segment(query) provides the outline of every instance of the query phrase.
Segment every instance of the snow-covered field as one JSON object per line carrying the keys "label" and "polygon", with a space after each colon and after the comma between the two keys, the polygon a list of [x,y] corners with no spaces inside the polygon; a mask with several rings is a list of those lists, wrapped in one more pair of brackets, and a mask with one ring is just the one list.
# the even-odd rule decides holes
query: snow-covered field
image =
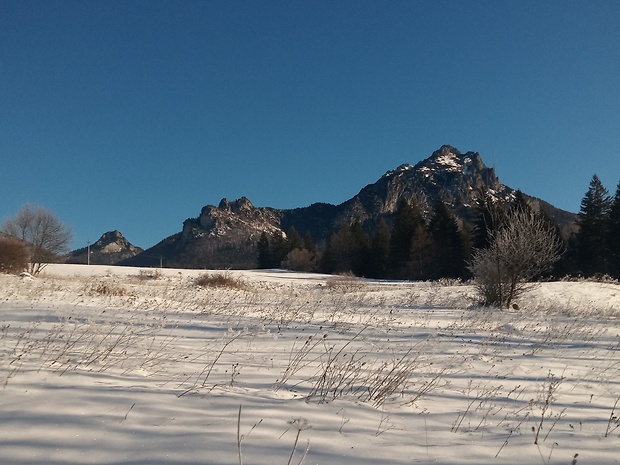
{"label": "snow-covered field", "polygon": [[520,302],[518,311],[474,307],[471,287],[420,283],[382,282],[278,271],[228,271],[241,287],[197,287],[194,279],[205,272],[182,270],[150,270],[57,264],[33,280],[0,274],[0,463],[5,464],[312,464],[620,464],[620,285],[593,283],[546,283]]}

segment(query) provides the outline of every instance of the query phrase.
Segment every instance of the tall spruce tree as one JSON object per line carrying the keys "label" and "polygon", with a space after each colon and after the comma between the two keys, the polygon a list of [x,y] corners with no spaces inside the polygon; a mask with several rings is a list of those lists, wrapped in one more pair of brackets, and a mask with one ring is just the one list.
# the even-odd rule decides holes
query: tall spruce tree
{"label": "tall spruce tree", "polygon": [[369,269],[369,264],[370,242],[368,236],[364,231],[361,222],[357,221],[350,227],[352,244],[352,259],[351,257],[352,266],[351,271],[358,276],[367,276]]}
{"label": "tall spruce tree", "polygon": [[510,211],[514,211],[518,209],[527,211],[531,211],[531,206],[530,204],[521,190],[517,190],[515,194],[515,198],[511,205]]}
{"label": "tall spruce tree", "polygon": [[270,244],[270,258],[271,264],[270,268],[277,268],[281,267],[281,263],[286,257],[289,251],[289,246],[285,238],[281,232],[276,231],[271,235]]}
{"label": "tall spruce tree", "polygon": [[620,184],[619,182],[610,209],[608,219],[608,232],[607,240],[609,273],[616,279],[620,279]]}
{"label": "tall spruce tree", "polygon": [[303,241],[301,237],[295,227],[291,227],[287,233],[286,238],[287,247],[289,252],[294,249],[303,247]]}
{"label": "tall spruce tree", "polygon": [[389,266],[392,277],[399,278],[405,277],[407,265],[410,257],[413,236],[417,227],[424,224],[424,220],[421,212],[418,206],[414,203],[409,203],[406,199],[402,199],[399,203],[396,211],[393,225],[391,235],[389,258]]}
{"label": "tall spruce tree", "polygon": [[590,182],[590,186],[582,201],[578,220],[579,230],[576,235],[577,259],[577,264],[581,273],[586,276],[591,276],[608,272],[607,261],[608,221],[611,205],[611,200],[607,190],[595,174]]}
{"label": "tall spruce tree", "polygon": [[429,228],[433,241],[433,253],[432,278],[436,279],[441,278],[463,278],[466,273],[466,258],[464,241],[457,224],[455,218],[443,201],[437,200],[434,206],[433,215],[429,224]]}
{"label": "tall spruce tree", "polygon": [[258,255],[257,260],[258,262],[257,267],[260,269],[269,269],[272,265],[270,250],[270,246],[269,239],[265,231],[263,231],[257,243],[257,251]]}
{"label": "tall spruce tree", "polygon": [[413,280],[426,280],[432,278],[433,255],[434,243],[433,239],[428,229],[423,222],[415,228],[411,243],[405,278]]}
{"label": "tall spruce tree", "polygon": [[303,238],[303,248],[307,250],[313,254],[316,254],[316,246],[312,237],[311,232],[307,231]]}
{"label": "tall spruce tree", "polygon": [[373,235],[370,246],[369,257],[369,262],[368,277],[379,278],[383,278],[387,277],[388,269],[388,260],[391,236],[390,229],[384,219],[381,219]]}

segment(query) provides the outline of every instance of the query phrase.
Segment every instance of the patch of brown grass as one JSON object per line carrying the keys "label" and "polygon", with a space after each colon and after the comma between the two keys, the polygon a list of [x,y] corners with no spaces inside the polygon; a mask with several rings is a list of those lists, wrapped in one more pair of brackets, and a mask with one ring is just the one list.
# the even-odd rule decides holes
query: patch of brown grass
{"label": "patch of brown grass", "polygon": [[234,277],[230,272],[218,272],[214,273],[206,273],[202,274],[195,279],[195,285],[206,288],[211,287],[227,288],[232,289],[243,290],[247,289],[247,285],[239,278]]}
{"label": "patch of brown grass", "polygon": [[326,285],[327,289],[331,291],[343,293],[361,291],[364,287],[364,282],[353,274],[351,273],[343,273],[343,274],[334,276],[327,280]]}

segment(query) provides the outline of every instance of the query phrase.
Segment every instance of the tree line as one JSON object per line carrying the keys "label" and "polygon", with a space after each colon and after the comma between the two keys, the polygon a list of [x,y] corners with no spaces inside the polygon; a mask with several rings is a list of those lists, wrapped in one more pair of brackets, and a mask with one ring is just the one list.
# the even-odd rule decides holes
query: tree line
{"label": "tree line", "polygon": [[446,205],[440,201],[436,202],[430,220],[426,222],[420,208],[413,202],[401,200],[389,224],[384,218],[371,228],[359,222],[340,225],[325,244],[317,247],[308,233],[303,239],[293,227],[285,236],[276,233],[271,235],[263,233],[258,243],[258,268],[284,267],[304,271],[317,271],[327,273],[343,273],[350,272],[358,276],[378,278],[425,280],[445,277],[462,278],[468,277],[467,260],[471,251],[470,233],[458,221]]}
{"label": "tree line", "polygon": [[589,278],[594,277],[610,276],[615,279],[620,279],[620,182],[617,186],[615,195],[611,196],[598,177],[594,175],[590,183],[589,188],[582,200],[578,220],[578,232],[571,237],[562,264],[567,274]]}
{"label": "tree line", "polygon": [[[498,253],[498,238],[502,238],[502,249],[512,250],[513,255],[502,253],[505,268],[512,269],[522,253],[513,243],[524,239],[522,232],[528,228],[543,239],[561,258],[548,261],[545,267],[536,266],[536,275],[528,278],[578,276],[587,278],[608,276],[620,280],[620,182],[613,197],[595,174],[582,200],[577,222],[577,230],[570,238],[560,241],[558,228],[542,213],[533,209],[519,190],[511,202],[501,202],[489,195],[481,195],[475,209],[474,222],[470,224],[458,220],[448,206],[440,200],[436,201],[427,221],[419,207],[413,202],[402,199],[393,215],[374,224],[343,223],[324,244],[315,244],[309,232],[303,237],[293,228],[284,235],[263,233],[257,243],[257,262],[259,268],[286,268],[294,270],[333,273],[352,273],[358,276],[387,279],[430,280],[445,278],[467,279],[475,274],[475,267],[482,256],[481,251],[491,250],[485,257]],[[70,229],[64,225],[50,212],[42,208],[25,205],[16,216],[5,220],[0,230],[0,272],[16,272],[27,268],[32,273],[38,273],[47,263],[59,260],[67,250],[72,237]]]}
{"label": "tree line", "polygon": [[[577,223],[577,232],[562,240],[558,227],[541,211],[532,209],[524,194],[518,191],[512,201],[500,201],[489,195],[479,195],[472,224],[459,220],[442,200],[436,200],[427,222],[419,207],[413,201],[401,200],[391,218],[381,220],[373,226],[356,222],[340,225],[325,244],[316,246],[308,233],[303,239],[293,227],[286,235],[263,233],[258,243],[258,268],[285,268],[302,271],[313,271],[336,274],[350,272],[357,276],[386,279],[429,280],[444,278],[469,279],[472,275],[473,258],[480,251],[491,249],[501,231],[511,230],[518,235],[518,228],[535,227],[541,229],[557,257],[538,270],[534,279],[570,276],[597,277],[606,275],[620,280],[620,184],[612,198],[595,174],[582,201]],[[519,235],[502,238],[508,248],[508,241],[521,240]],[[519,251],[515,251],[509,261],[518,262]],[[515,212],[522,212],[521,218]]]}

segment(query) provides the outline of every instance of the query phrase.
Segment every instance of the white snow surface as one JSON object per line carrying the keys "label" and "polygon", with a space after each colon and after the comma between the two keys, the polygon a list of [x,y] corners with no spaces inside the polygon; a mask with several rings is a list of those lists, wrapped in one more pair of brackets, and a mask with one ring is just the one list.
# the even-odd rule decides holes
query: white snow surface
{"label": "white snow surface", "polygon": [[436,157],[436,163],[444,166],[446,171],[458,171],[462,169],[461,163],[456,155],[452,153],[448,153],[448,154]]}
{"label": "white snow surface", "polygon": [[[580,282],[545,283],[518,302],[519,309],[503,310],[474,306],[474,290],[470,285],[362,280],[280,270],[248,271],[148,270],[111,266],[51,265],[33,280],[0,274],[0,382],[0,464],[254,464],[258,465],[291,464],[611,464],[620,463],[620,287],[616,284]],[[194,280],[205,273],[226,278],[238,287],[199,287]]]}

